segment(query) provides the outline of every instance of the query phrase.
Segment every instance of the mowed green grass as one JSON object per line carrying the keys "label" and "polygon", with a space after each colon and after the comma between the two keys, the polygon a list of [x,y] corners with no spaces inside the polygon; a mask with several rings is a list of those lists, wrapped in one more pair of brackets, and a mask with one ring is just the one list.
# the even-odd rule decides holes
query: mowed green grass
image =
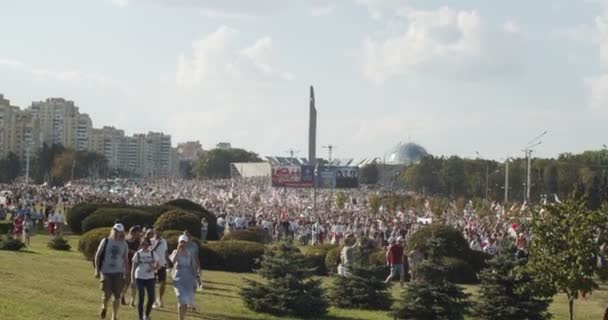
{"label": "mowed green grass", "polygon": [[[48,237],[40,235],[33,238],[31,248],[26,252],[14,252],[0,251],[0,319],[20,320],[87,319],[97,319],[101,296],[98,280],[94,278],[91,263],[84,260],[81,254],[75,250],[78,237],[68,237],[73,250],[69,252],[60,252],[45,248]],[[203,271],[205,289],[196,298],[200,314],[190,314],[187,319],[221,319],[234,320],[257,319],[284,319],[262,314],[257,314],[246,309],[238,294],[240,288],[243,284],[242,277],[256,277],[250,274],[240,274],[210,271]],[[608,292],[605,287],[586,299],[579,299],[576,303],[575,319],[601,319],[605,307],[608,303]],[[361,320],[390,319],[386,312],[376,312],[331,308],[327,319]],[[177,319],[175,310],[176,302],[172,286],[168,285],[165,297],[167,309],[153,311],[151,319],[158,320]],[[556,297],[551,309],[556,319],[567,319],[568,308],[566,298],[561,295]],[[137,319],[136,311],[129,307],[121,306],[119,319]],[[473,293],[477,291],[477,287],[466,287],[467,291]],[[398,289],[396,285],[393,290],[394,297],[398,298]],[[324,285],[331,283],[328,277]]]}

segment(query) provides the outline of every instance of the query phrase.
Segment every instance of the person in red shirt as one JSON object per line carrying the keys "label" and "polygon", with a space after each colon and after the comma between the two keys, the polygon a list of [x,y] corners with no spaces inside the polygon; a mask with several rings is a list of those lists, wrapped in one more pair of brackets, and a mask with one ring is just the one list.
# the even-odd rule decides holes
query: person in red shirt
{"label": "person in red shirt", "polygon": [[405,275],[404,272],[403,257],[404,253],[403,244],[403,240],[400,236],[396,241],[394,240],[391,241],[391,245],[388,247],[386,255],[387,259],[387,265],[389,265],[391,269],[391,273],[390,274],[385,281],[385,283],[389,283],[394,277],[399,276],[400,278],[400,285],[402,289],[404,286],[404,279]]}

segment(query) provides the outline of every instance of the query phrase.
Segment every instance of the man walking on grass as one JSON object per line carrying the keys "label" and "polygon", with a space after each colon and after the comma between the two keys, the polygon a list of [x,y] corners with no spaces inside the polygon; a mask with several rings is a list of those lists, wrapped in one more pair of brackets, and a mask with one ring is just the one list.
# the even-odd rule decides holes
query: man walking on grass
{"label": "man walking on grass", "polygon": [[153,229],[148,232],[153,236],[151,243],[152,243],[152,249],[151,249],[158,258],[159,262],[159,268],[156,272],[156,279],[159,286],[159,294],[157,300],[154,304],[155,308],[164,308],[163,299],[166,287],[167,269],[168,245],[166,240],[162,236],[161,232],[157,229]]}
{"label": "man walking on grass", "polygon": [[109,236],[101,241],[96,253],[94,262],[95,266],[95,276],[101,280],[101,287],[103,292],[102,299],[102,306],[99,315],[100,319],[105,319],[107,311],[107,305],[113,294],[114,298],[112,308],[113,309],[112,320],[118,320],[118,310],[127,275],[128,246],[125,240],[124,227],[122,224],[118,223],[113,226]]}
{"label": "man walking on grass", "polygon": [[396,241],[391,239],[391,244],[388,249],[386,255],[387,259],[387,263],[390,267],[391,271],[390,275],[386,279],[385,283],[389,283],[394,277],[399,276],[400,278],[400,285],[402,289],[404,286],[404,273],[403,256],[404,252],[403,245],[403,240],[400,236]]}

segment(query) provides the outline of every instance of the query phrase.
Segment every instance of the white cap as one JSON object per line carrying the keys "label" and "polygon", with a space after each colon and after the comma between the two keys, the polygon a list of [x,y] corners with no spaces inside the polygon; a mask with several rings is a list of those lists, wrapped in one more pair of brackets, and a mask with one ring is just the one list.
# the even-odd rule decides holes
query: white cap
{"label": "white cap", "polygon": [[124,232],[125,230],[124,226],[120,223],[118,223],[113,226],[113,229],[119,232]]}
{"label": "white cap", "polygon": [[182,235],[178,238],[178,242],[183,242],[181,241],[188,242],[189,239],[188,238],[186,235]]}

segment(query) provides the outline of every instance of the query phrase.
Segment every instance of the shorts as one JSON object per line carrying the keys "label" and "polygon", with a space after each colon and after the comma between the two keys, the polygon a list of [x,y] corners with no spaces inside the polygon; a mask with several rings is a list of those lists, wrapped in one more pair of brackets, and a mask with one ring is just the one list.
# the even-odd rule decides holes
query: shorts
{"label": "shorts", "polygon": [[167,274],[167,269],[166,267],[162,267],[158,269],[156,273],[156,278],[157,282],[166,282]]}
{"label": "shorts", "polygon": [[123,273],[114,273],[110,274],[101,274],[101,288],[106,298],[111,297],[109,296],[114,295],[115,299],[119,299],[121,296],[125,286],[126,281]]}
{"label": "shorts", "polygon": [[391,265],[391,276],[398,276],[404,275],[404,265],[402,264]]}

